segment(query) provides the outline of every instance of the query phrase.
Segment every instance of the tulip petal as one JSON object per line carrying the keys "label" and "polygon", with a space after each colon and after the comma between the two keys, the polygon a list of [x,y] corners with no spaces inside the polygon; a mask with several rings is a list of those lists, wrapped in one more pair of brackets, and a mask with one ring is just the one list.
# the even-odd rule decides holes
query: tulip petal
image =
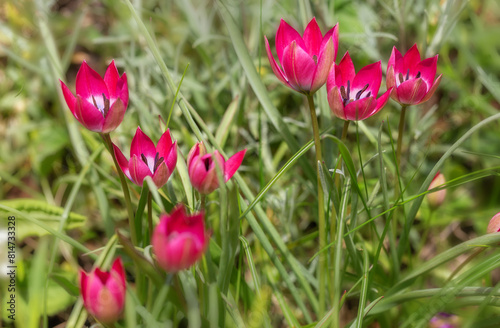
{"label": "tulip petal", "polygon": [[289,85],[286,78],[285,78],[284,74],[281,69],[277,64],[271,51],[267,37],[265,37],[266,49],[267,55],[272,69],[277,78],[283,83],[288,86],[290,86]]}
{"label": "tulip petal", "polygon": [[438,77],[435,81],[432,86],[427,92],[427,93],[424,97],[419,103],[425,102],[425,101],[429,100],[436,90],[438,86],[440,83],[442,76],[442,74],[438,76]]}
{"label": "tulip petal", "polygon": [[337,60],[336,59],[337,54],[338,50],[338,28],[339,24],[337,23],[334,27],[327,32],[323,38],[321,45],[321,48],[320,53],[321,53],[330,39],[332,40],[334,48],[333,61]]}
{"label": "tulip petal", "polygon": [[238,152],[228,159],[224,164],[224,177],[226,183],[235,173],[241,165],[247,150],[245,149],[243,150]]}
{"label": "tulip petal", "polygon": [[111,107],[107,115],[104,120],[102,129],[102,133],[108,133],[115,130],[119,126],[123,120],[125,113],[126,109],[122,101],[118,98]]}
{"label": "tulip petal", "polygon": [[78,119],[75,114],[76,102],[77,102],[76,98],[66,85],[60,80],[61,87],[62,89],[63,95],[68,106],[73,115]]}
{"label": "tulip petal", "polygon": [[82,270],[80,270],[80,289],[84,304],[85,304],[86,307],[88,303],[87,297],[88,281],[88,277],[86,273]]}
{"label": "tulip petal", "polygon": [[396,99],[397,95],[396,88],[396,79],[394,71],[394,66],[389,66],[386,75],[386,83],[387,89],[392,89],[391,97],[395,99]]}
{"label": "tulip petal", "polygon": [[400,103],[405,104],[417,104],[423,99],[427,92],[427,86],[425,82],[420,78],[416,79],[412,79],[404,82],[398,86],[397,91],[398,98]]}
{"label": "tulip petal", "polygon": [[[403,67],[407,70],[411,70],[409,71],[412,76],[415,76],[417,73],[416,69],[418,64],[421,60],[420,54],[416,44],[414,44],[406,53],[403,58]],[[406,72],[402,72],[400,73],[406,74]]]}
{"label": "tulip petal", "polygon": [[359,100],[353,101],[347,104],[344,109],[345,116],[347,120],[354,121],[358,121],[363,120],[369,116],[365,114],[370,112],[374,108],[376,103],[373,96],[363,98]]}
{"label": "tulip petal", "polygon": [[113,101],[118,97],[117,94],[117,81],[118,81],[120,77],[114,61],[113,59],[112,61],[107,68],[107,69],[104,76],[104,81],[107,87],[109,94],[109,98],[112,102]]}
{"label": "tulip petal", "polygon": [[96,132],[101,132],[104,120],[102,113],[93,105],[92,105],[85,100],[80,97],[80,95],[77,95],[77,102],[75,108],[75,115],[81,124],[85,126],[89,130]]}
{"label": "tulip petal", "polygon": [[328,100],[329,106],[333,112],[333,114],[337,117],[345,120],[346,116],[344,111],[344,107],[341,95],[338,86],[334,85],[330,91],[328,93]]}
{"label": "tulip petal", "polygon": [[438,55],[435,56],[430,58],[425,59],[418,64],[416,68],[416,72],[420,72],[420,76],[424,81],[427,85],[428,89],[430,89],[434,82],[435,77],[437,68],[437,65]]}
{"label": "tulip petal", "polygon": [[121,99],[124,104],[125,108],[127,108],[129,100],[129,92],[127,82],[127,78],[126,73],[123,73],[121,78],[117,80],[116,86],[116,90],[117,98]]}
{"label": "tulip petal", "polygon": [[391,96],[392,90],[393,89],[389,89],[377,99],[376,107],[374,111],[368,115],[371,116],[375,114],[379,111],[385,106],[388,101],[390,96]]}
{"label": "tulip petal", "polygon": [[205,155],[206,151],[206,150],[202,142],[198,142],[193,146],[188,154],[187,161],[188,166],[189,168],[191,161],[192,163],[193,158],[197,156],[201,156]]}
{"label": "tulip petal", "polygon": [[173,145],[171,136],[170,131],[168,128],[162,135],[159,140],[156,147],[156,152],[158,152],[159,156],[159,157],[163,157],[166,159],[167,155],[168,156]]}
{"label": "tulip petal", "polygon": [[162,162],[158,167],[154,173],[152,177],[153,181],[155,184],[157,188],[161,188],[165,183],[167,183],[169,176],[170,178],[171,173],[167,167],[166,163]]}
{"label": "tulip petal", "polygon": [[152,173],[149,167],[140,159],[135,155],[133,155],[130,160],[129,164],[129,168],[131,177],[131,180],[136,184],[140,186],[142,186],[144,178],[147,176],[152,176]]}
{"label": "tulip petal", "polygon": [[103,93],[109,100],[109,93],[106,85],[102,77],[98,73],[88,66],[84,60],[77,74],[76,79],[76,94],[92,104],[92,96],[100,100]]}
{"label": "tulip petal", "polygon": [[283,67],[283,56],[285,48],[290,45],[294,40],[301,49],[306,49],[305,44],[300,34],[292,27],[281,18],[280,25],[276,33],[275,44],[276,49],[278,58]]}
{"label": "tulip petal", "polygon": [[131,177],[129,169],[129,163],[121,151],[117,146],[113,144],[113,148],[115,156],[120,167],[122,171],[129,179],[133,181],[133,180]]}
{"label": "tulip petal", "polygon": [[366,85],[369,85],[361,95],[361,98],[365,96],[370,92],[372,96],[376,97],[379,91],[382,78],[382,74],[381,61],[368,65],[364,67],[359,71],[351,82],[351,98],[356,99],[356,92],[363,90]]}
{"label": "tulip petal", "polygon": [[334,51],[333,42],[330,38],[326,46],[320,55],[318,60],[318,64],[314,73],[310,92],[313,93],[317,91],[327,80],[331,66],[335,65],[334,64]]}
{"label": "tulip petal", "polygon": [[305,49],[311,57],[315,56],[319,56],[323,36],[314,16],[313,18],[308,24],[304,32],[303,36],[303,40],[305,45]]}
{"label": "tulip petal", "polygon": [[394,75],[398,75],[399,73],[403,71],[403,58],[401,54],[396,48],[395,46],[394,46],[390,57],[388,63],[388,69],[393,66]]}
{"label": "tulip petal", "polygon": [[306,91],[310,91],[314,72],[316,68],[316,65],[313,60],[302,48],[298,47],[295,41],[286,47],[284,51],[282,64],[289,83],[294,89],[300,92]]}
{"label": "tulip petal", "polygon": [[132,140],[130,152],[131,159],[133,155],[137,156],[142,161],[142,154],[146,157],[147,161],[147,165],[150,169],[151,172],[153,172],[154,165],[154,161],[156,156],[156,148],[154,144],[150,138],[138,127],[134,136]]}
{"label": "tulip petal", "polygon": [[351,58],[348,52],[346,52],[340,62],[336,67],[335,79],[337,87],[338,86],[342,86],[346,87],[347,85],[347,81],[351,81],[351,84],[355,76],[356,75],[354,66]]}

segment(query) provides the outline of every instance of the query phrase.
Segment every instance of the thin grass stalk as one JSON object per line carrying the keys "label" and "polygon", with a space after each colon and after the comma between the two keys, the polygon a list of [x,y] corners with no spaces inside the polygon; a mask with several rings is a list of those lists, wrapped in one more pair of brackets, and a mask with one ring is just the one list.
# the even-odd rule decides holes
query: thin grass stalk
{"label": "thin grass stalk", "polygon": [[[324,206],[324,191],[321,183],[319,167],[321,167],[322,159],[322,154],[318,122],[315,109],[313,95],[308,94],[307,97],[312,124],[316,157],[316,163],[318,168],[317,173],[318,204],[318,219],[319,241],[319,250],[321,251],[326,245],[326,224]],[[327,265],[327,257],[325,252],[321,252],[319,256],[318,272],[319,288],[319,316],[323,316],[325,312],[326,296]]]}

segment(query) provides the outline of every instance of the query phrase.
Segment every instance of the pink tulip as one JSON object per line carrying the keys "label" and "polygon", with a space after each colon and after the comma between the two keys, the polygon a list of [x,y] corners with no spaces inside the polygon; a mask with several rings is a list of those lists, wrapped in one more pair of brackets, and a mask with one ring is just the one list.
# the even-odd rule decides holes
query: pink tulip
{"label": "pink tulip", "polygon": [[189,153],[187,161],[189,177],[193,187],[203,194],[208,194],[219,188],[219,182],[217,174],[217,165],[222,172],[225,183],[232,177],[240,166],[246,153],[246,149],[239,152],[234,155],[226,161],[224,159],[222,155],[217,151],[212,154],[207,154],[204,146],[202,142],[195,144]]}
{"label": "pink tulip", "polygon": [[88,276],[84,271],[80,271],[80,291],[83,299],[84,305],[88,312],[98,320],[104,323],[112,323],[118,320],[124,307],[125,301],[126,286],[125,273],[121,259],[117,258],[114,262],[109,272],[103,271],[99,268],[95,268]]}
{"label": "pink tulip", "polygon": [[487,233],[493,233],[500,232],[500,212],[493,216],[488,225],[487,229]]}
{"label": "pink tulip", "polygon": [[390,58],[388,64],[387,74],[386,78],[387,82],[387,88],[393,88],[391,97],[399,103],[405,105],[415,105],[427,101],[433,94],[437,88],[441,80],[442,75],[440,75],[434,80],[436,74],[438,55],[428,59],[421,60],[419,52],[415,43],[404,56],[394,47]]}
{"label": "pink tulip", "polygon": [[128,161],[118,147],[113,144],[114,152],[120,167],[124,174],[134,183],[140,186],[143,186],[143,181],[146,176],[151,176],[156,186],[159,188],[165,184],[175,168],[177,160],[177,142],[172,142],[169,129],[162,135],[156,147],[149,137],[138,127],[132,141],[130,152],[130,160]]}
{"label": "pink tulip", "polygon": [[280,81],[289,87],[301,93],[308,94],[312,94],[318,90],[326,82],[329,70],[337,55],[338,43],[338,23],[323,36],[315,18],[313,18],[307,26],[302,37],[298,32],[282,19],[279,27],[276,33],[275,44],[277,54],[281,67],[277,64],[271,51],[267,37],[265,37],[267,55],[273,71]]}
{"label": "pink tulip", "polygon": [[153,234],[152,241],[153,251],[160,266],[167,272],[177,272],[189,268],[202,257],[209,243],[209,233],[205,230],[204,223],[204,213],[200,212],[193,215],[186,215],[185,210],[183,205],[177,205],[169,215],[161,215],[159,224],[156,227]]}
{"label": "pink tulip", "polygon": [[84,60],[76,76],[76,97],[62,81],[60,81],[64,97],[69,108],[74,116],[83,126],[92,131],[102,133],[108,133],[116,129],[122,121],[128,104],[129,98],[126,73],[120,76],[113,60],[110,64],[103,78],[91,68],[90,68]]}
{"label": "pink tulip", "polygon": [[[446,189],[442,189],[435,192],[427,194],[426,196],[428,200],[430,205],[433,209],[438,207],[444,202],[446,194]],[[433,179],[430,185],[429,186],[428,190],[438,187],[446,183],[445,177],[442,173],[438,172]]]}
{"label": "pink tulip", "polygon": [[335,116],[345,120],[356,121],[365,119],[377,113],[387,102],[389,98],[391,90],[386,91],[383,95],[376,99],[381,84],[382,76],[381,61],[365,66],[356,74],[353,63],[347,51],[338,66],[334,63],[328,77],[327,85],[328,99],[329,105]]}

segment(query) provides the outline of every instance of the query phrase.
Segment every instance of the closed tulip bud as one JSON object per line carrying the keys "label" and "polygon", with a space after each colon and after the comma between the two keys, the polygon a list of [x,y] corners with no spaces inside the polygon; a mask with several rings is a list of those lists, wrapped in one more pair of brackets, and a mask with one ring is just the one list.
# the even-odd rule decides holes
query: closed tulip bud
{"label": "closed tulip bud", "polygon": [[203,255],[208,245],[209,239],[209,233],[205,230],[204,223],[204,215],[202,211],[193,215],[187,215],[183,205],[177,205],[170,214],[162,215],[159,223],[156,227],[153,234],[152,241],[153,252],[159,265],[167,272],[177,272],[189,268],[199,260]]}
{"label": "closed tulip bud", "polygon": [[203,194],[208,194],[219,188],[219,181],[217,173],[217,165],[222,173],[225,183],[234,175],[241,164],[246,153],[246,149],[235,154],[226,161],[220,153],[216,151],[212,154],[206,152],[205,146],[201,142],[196,144],[190,151],[188,156],[187,163],[190,180],[194,188]]}
{"label": "closed tulip bud", "polygon": [[500,232],[500,212],[493,216],[488,225],[487,229],[487,233],[493,233]]}
{"label": "closed tulip bud", "polygon": [[86,128],[91,131],[102,133],[108,133],[116,129],[122,121],[128,105],[129,95],[126,73],[120,76],[113,60],[110,64],[103,78],[96,72],[84,61],[79,70],[76,77],[76,97],[62,81],[60,81],[64,97],[69,108],[76,119]]}
{"label": "closed tulip bud", "polygon": [[[446,189],[443,189],[430,193],[426,195],[428,201],[430,205],[433,209],[438,208],[444,202],[446,194]],[[428,190],[438,187],[446,183],[444,176],[442,173],[438,172],[433,179],[430,185],[429,186]]]}
{"label": "closed tulip bud", "polygon": [[80,291],[83,299],[84,305],[88,312],[98,320],[104,323],[112,323],[118,320],[124,307],[126,288],[125,273],[121,259],[117,258],[114,262],[110,271],[103,271],[99,268],[95,268],[88,276],[84,271],[80,271]]}

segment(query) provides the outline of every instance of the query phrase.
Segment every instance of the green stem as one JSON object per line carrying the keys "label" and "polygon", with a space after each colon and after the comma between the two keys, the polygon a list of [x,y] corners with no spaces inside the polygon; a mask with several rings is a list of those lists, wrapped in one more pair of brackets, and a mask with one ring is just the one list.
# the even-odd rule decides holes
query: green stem
{"label": "green stem", "polygon": [[397,149],[396,153],[397,167],[399,169],[401,169],[401,162],[402,142],[405,124],[405,120],[406,110],[408,106],[406,105],[401,105],[401,112],[400,117],[398,134]]}
{"label": "green stem", "polygon": [[206,195],[204,194],[200,194],[200,210],[205,211],[206,205]]}
{"label": "green stem", "polygon": [[148,216],[148,241],[144,244],[146,245],[150,244],[150,243],[152,239],[153,227],[152,214],[153,210],[152,201],[152,195],[150,191],[148,193],[147,204],[148,210],[147,208]]}
{"label": "green stem", "polygon": [[[330,227],[330,233],[331,243],[333,243],[337,227],[336,223],[337,221],[337,215],[334,203],[332,202],[331,216]],[[334,177],[335,188],[340,191],[340,176],[337,171],[342,165],[342,159],[341,154],[339,149],[337,164],[336,164],[334,173],[335,179]],[[335,298],[334,296],[336,292],[334,284],[333,285],[334,279],[334,272],[332,269],[330,272],[330,279],[329,283],[332,305],[336,304],[333,303]],[[347,136],[350,121],[346,120],[344,123],[342,132],[341,141],[344,142]],[[335,248],[331,248],[330,257],[332,261],[335,259]]]}
{"label": "green stem", "polygon": [[106,134],[101,134],[106,146],[112,157],[121,182],[125,202],[128,214],[129,222],[129,227],[132,243],[135,247],[137,244],[137,237],[134,222],[134,218],[135,218],[128,187],[125,177],[119,165],[113,150],[113,145],[109,133],[104,133]]}
{"label": "green stem", "polygon": [[326,246],[326,225],[324,207],[324,194],[321,182],[319,168],[322,161],[322,155],[320,139],[318,122],[315,110],[313,95],[308,94],[307,96],[310,112],[313,131],[316,155],[317,180],[318,194],[318,219],[319,241],[319,249],[320,253],[319,258],[318,272],[319,288],[319,317],[323,316],[325,312],[326,288],[326,277],[328,277],[326,263],[327,260],[326,253],[322,251]]}

